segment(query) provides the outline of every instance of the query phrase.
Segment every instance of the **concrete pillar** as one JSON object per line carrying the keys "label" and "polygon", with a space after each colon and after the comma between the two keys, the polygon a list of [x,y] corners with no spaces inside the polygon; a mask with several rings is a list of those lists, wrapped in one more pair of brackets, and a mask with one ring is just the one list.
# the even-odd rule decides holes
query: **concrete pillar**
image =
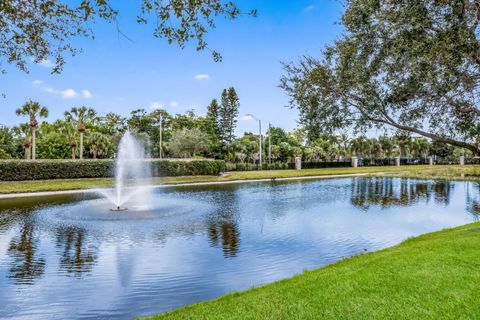
{"label": "concrete pillar", "polygon": [[351,159],[351,166],[355,168],[358,167],[358,157],[354,156],[352,156]]}
{"label": "concrete pillar", "polygon": [[301,170],[301,157],[295,157],[295,169],[297,170]]}
{"label": "concrete pillar", "polygon": [[395,166],[400,166],[400,157],[396,157],[395,160]]}
{"label": "concrete pillar", "polygon": [[459,164],[461,165],[465,165],[465,158],[462,154],[462,156],[460,156],[460,159]]}
{"label": "concrete pillar", "polygon": [[428,159],[428,163],[429,165],[433,165],[434,164],[433,161],[433,156],[429,156]]}

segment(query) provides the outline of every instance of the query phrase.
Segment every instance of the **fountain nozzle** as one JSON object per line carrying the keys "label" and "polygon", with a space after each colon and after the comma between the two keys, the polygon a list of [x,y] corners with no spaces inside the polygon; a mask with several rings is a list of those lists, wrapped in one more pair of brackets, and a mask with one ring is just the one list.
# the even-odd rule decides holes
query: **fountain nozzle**
{"label": "fountain nozzle", "polygon": [[124,211],[128,210],[127,208],[123,208],[119,206],[118,206],[115,208],[110,209],[110,211]]}

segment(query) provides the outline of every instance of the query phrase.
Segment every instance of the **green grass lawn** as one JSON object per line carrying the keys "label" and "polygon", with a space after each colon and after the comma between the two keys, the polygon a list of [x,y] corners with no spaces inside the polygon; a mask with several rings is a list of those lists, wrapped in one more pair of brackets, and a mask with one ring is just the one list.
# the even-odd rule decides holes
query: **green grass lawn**
{"label": "green grass lawn", "polygon": [[[274,170],[235,172],[230,172],[226,175],[222,176],[196,176],[155,178],[153,182],[156,184],[171,184],[205,182],[214,182],[257,179],[303,177],[314,176],[365,173],[369,174],[384,173],[397,176],[427,178],[436,178],[455,179],[470,178],[475,179],[480,176],[480,166],[432,166],[420,165],[418,166],[408,166],[396,167],[392,166],[378,167],[340,168],[311,169],[295,170]],[[113,185],[113,179],[109,178],[99,178],[97,179],[46,180],[38,181],[0,182],[0,194],[31,192],[69,190],[84,189],[98,187],[108,187]]]}
{"label": "green grass lawn", "polygon": [[472,319],[480,317],[480,305],[478,301],[480,294],[480,222],[469,225],[433,233],[410,239],[395,247],[350,258],[313,271],[307,271],[298,276],[242,292],[232,293],[214,300],[185,307],[150,318],[168,320],[183,319]]}

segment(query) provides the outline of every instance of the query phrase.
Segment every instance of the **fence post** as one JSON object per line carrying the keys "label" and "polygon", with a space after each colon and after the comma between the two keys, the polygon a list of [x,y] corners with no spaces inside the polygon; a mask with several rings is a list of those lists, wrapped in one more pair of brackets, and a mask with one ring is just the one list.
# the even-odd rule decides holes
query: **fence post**
{"label": "fence post", "polygon": [[429,156],[428,159],[428,161],[429,165],[433,165],[434,164],[433,161],[433,156]]}
{"label": "fence post", "polygon": [[358,167],[358,158],[356,156],[352,156],[351,159],[351,167],[355,167],[354,168]]}
{"label": "fence post", "polygon": [[301,157],[295,157],[295,169],[297,170],[301,170]]}
{"label": "fence post", "polygon": [[395,158],[395,164],[396,166],[400,166],[400,157],[399,156]]}
{"label": "fence post", "polygon": [[461,165],[465,165],[465,158],[462,154],[462,156],[460,156],[460,160],[459,164]]}

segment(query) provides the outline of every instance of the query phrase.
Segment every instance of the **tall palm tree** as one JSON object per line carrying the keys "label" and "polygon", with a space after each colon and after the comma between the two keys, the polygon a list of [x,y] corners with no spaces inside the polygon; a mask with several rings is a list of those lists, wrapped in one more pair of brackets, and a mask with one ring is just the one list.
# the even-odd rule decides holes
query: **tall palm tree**
{"label": "tall palm tree", "polygon": [[86,123],[90,122],[94,122],[96,119],[96,110],[83,106],[79,108],[74,107],[69,111],[65,111],[64,115],[67,121],[72,122],[72,121],[77,123],[77,130],[80,135],[80,154],[79,158],[83,160],[83,148],[84,136],[86,129]]}
{"label": "tall palm tree", "polygon": [[76,152],[78,144],[77,141],[76,136],[76,132],[77,134],[75,127],[70,123],[72,122],[65,122],[63,126],[61,128],[62,134],[64,134],[70,141],[70,146],[72,154],[72,159],[76,159]]}
{"label": "tall palm tree", "polygon": [[43,117],[44,118],[48,116],[48,110],[46,107],[42,106],[37,102],[31,100],[26,103],[20,108],[16,110],[16,114],[19,116],[23,115],[28,116],[30,120],[29,123],[31,131],[32,141],[32,160],[36,160],[36,135],[37,127],[38,123],[37,118]]}

